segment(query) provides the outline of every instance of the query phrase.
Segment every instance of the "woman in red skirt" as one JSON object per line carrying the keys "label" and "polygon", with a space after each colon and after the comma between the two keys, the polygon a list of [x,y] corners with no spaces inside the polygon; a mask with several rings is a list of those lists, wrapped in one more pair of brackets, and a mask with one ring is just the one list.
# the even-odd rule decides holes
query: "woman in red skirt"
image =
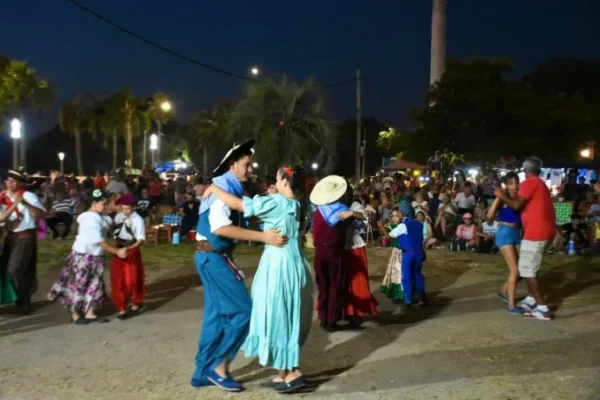
{"label": "woman in red skirt", "polygon": [[344,259],[349,286],[346,310],[345,314],[351,325],[357,327],[362,324],[364,315],[377,315],[377,301],[371,293],[369,285],[368,264],[366,249],[366,243],[361,234],[365,227],[366,213],[360,201],[354,201],[349,208],[353,218],[347,229]]}

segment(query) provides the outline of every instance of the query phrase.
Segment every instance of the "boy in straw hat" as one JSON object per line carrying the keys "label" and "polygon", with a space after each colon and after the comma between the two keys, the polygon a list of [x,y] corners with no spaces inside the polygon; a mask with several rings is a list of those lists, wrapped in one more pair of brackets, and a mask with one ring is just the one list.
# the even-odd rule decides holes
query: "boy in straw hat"
{"label": "boy in straw hat", "polygon": [[[243,386],[229,375],[229,364],[235,356],[246,338],[250,319],[252,302],[243,280],[244,276],[233,261],[232,255],[236,240],[260,242],[279,247],[287,243],[287,238],[272,230],[263,232],[244,229],[233,224],[240,222],[240,214],[226,206],[216,195],[212,194],[201,204],[196,238],[197,242],[195,261],[196,268],[203,283],[205,302],[202,331],[199,341],[199,349],[195,359],[196,367],[191,382],[192,387],[216,385],[228,391],[236,392],[243,390]],[[242,183],[247,182],[252,173],[252,159],[254,140],[249,140],[243,144],[234,146],[226,155],[214,172],[213,184],[223,190],[241,199],[243,193]]]}
{"label": "boy in straw hat", "polygon": [[25,190],[28,179],[24,172],[9,170],[5,184],[7,190],[0,192],[0,203],[3,207],[3,211],[0,217],[0,223],[9,222],[8,233],[4,240],[3,251],[0,260],[0,269],[6,268],[17,293],[18,298],[17,303],[24,315],[31,312],[31,296],[37,289],[36,267],[37,261],[37,219],[45,216],[46,212],[38,197],[33,193]]}
{"label": "boy in straw hat", "polygon": [[348,281],[342,261],[345,250],[345,243],[347,224],[342,222],[355,214],[344,204],[340,201],[347,191],[348,187],[346,180],[340,176],[331,175],[319,181],[312,190],[309,200],[318,207],[313,214],[312,226],[315,251],[314,264],[316,281],[318,288],[318,295],[317,306],[322,328],[330,332],[338,329],[337,322],[343,318],[343,313],[346,305],[348,290]]}

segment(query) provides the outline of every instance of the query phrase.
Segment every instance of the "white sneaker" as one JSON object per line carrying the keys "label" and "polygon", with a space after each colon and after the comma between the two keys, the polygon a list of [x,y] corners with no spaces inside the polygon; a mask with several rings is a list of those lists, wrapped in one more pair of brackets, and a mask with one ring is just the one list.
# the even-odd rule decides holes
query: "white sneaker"
{"label": "white sneaker", "polygon": [[530,312],[528,312],[524,313],[524,317],[529,319],[546,320],[546,321],[551,320],[553,316],[552,315],[549,309],[542,310],[538,307],[535,308],[535,309]]}
{"label": "white sneaker", "polygon": [[517,304],[517,307],[529,312],[531,312],[535,309],[536,309],[537,305],[534,298],[530,296],[527,296],[521,301]]}

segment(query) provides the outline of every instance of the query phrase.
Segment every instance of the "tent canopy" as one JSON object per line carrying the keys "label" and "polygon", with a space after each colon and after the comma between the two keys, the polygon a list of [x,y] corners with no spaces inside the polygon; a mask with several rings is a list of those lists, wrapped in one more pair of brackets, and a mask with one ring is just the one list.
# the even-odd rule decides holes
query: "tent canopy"
{"label": "tent canopy", "polygon": [[426,169],[427,167],[425,166],[409,160],[400,160],[398,159],[393,161],[384,167],[382,168],[385,170],[403,170],[407,169],[416,170]]}

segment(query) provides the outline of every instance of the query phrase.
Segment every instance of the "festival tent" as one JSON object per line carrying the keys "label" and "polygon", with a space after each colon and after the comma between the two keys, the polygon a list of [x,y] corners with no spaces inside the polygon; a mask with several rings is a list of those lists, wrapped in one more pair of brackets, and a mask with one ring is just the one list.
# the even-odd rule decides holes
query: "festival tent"
{"label": "festival tent", "polygon": [[422,170],[428,168],[425,166],[409,160],[404,160],[396,159],[381,169],[389,171],[400,170],[408,170],[406,169],[415,170]]}

